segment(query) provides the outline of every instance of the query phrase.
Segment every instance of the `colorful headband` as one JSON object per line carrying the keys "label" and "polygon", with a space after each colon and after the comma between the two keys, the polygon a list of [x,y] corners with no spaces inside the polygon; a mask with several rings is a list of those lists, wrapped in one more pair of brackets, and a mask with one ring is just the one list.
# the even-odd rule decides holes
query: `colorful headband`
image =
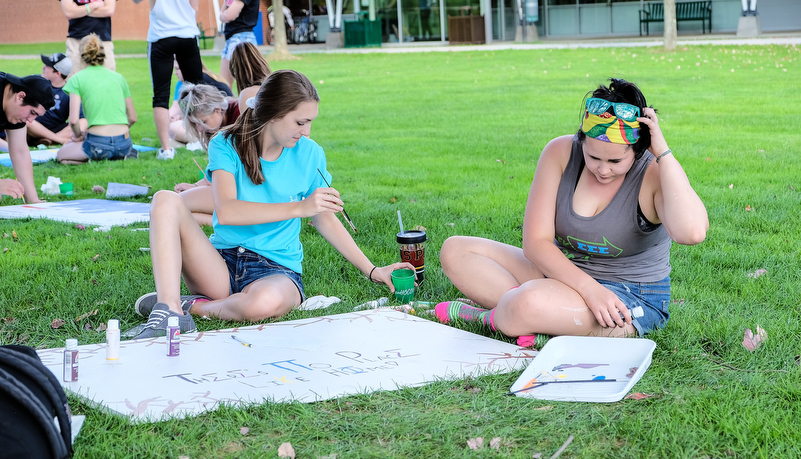
{"label": "colorful headband", "polygon": [[639,131],[640,125],[638,121],[628,122],[606,112],[599,115],[590,114],[586,109],[582,122],[581,129],[587,136],[603,141],[611,143],[630,145],[636,143],[639,138]]}

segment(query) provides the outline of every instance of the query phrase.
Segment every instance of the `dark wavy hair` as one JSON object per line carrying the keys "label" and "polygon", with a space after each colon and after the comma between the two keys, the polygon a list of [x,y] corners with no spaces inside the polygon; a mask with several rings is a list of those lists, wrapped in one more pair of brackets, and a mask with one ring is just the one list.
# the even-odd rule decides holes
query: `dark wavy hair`
{"label": "dark wavy hair", "polygon": [[266,124],[272,120],[279,120],[296,109],[301,103],[310,101],[319,102],[319,97],[315,87],[306,76],[296,71],[287,69],[274,72],[263,82],[255,97],[255,109],[247,107],[234,124],[224,131],[224,137],[232,142],[244,166],[248,176],[254,184],[259,185],[265,181],[261,167],[259,137]]}
{"label": "dark wavy hair", "polygon": [[[640,90],[635,84],[622,79],[610,78],[610,83],[608,87],[601,85],[590,94],[587,95],[582,103],[582,118],[585,108],[586,97],[593,97],[603,99],[613,103],[621,102],[633,105],[640,109],[641,117],[643,114],[643,108],[648,107],[645,97]],[[631,145],[635,153],[635,159],[639,159],[651,144],[650,131],[644,124],[639,130],[639,137],[638,141]],[[579,127],[578,134],[578,140],[583,143],[586,138],[586,134]],[[613,110],[611,106],[609,110]]]}

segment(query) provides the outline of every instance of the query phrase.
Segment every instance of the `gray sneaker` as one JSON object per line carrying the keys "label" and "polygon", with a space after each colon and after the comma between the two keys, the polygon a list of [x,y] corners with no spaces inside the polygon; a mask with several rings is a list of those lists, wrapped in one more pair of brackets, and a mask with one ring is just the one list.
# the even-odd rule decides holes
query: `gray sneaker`
{"label": "gray sneaker", "polygon": [[191,315],[187,314],[181,315],[177,314],[169,309],[168,305],[161,303],[156,303],[153,307],[150,313],[148,321],[145,325],[144,329],[132,339],[138,339],[162,336],[166,336],[166,330],[169,317],[178,317],[180,330],[181,334],[188,333],[193,333],[197,331],[194,321]]}
{"label": "gray sneaker", "polygon": [[[144,317],[148,317],[156,303],[157,305],[157,296],[156,292],[153,292],[140,296],[135,303],[134,308],[137,314]],[[181,307],[185,315],[188,314],[192,306],[197,299],[211,300],[207,297],[202,295],[180,295]]]}

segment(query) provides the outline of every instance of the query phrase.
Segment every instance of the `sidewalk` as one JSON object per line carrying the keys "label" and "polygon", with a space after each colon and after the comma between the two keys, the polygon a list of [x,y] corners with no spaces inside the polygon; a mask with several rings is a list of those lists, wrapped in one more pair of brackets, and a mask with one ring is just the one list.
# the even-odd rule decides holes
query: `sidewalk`
{"label": "sidewalk", "polygon": [[[489,44],[451,46],[442,42],[422,42],[384,43],[380,48],[346,48],[328,49],[325,43],[288,45],[289,52],[294,55],[313,53],[351,54],[386,53],[447,52],[513,50],[554,49],[599,48],[663,47],[663,40],[661,36],[642,37],[638,36],[631,37],[588,39],[543,39],[535,43],[526,44],[509,41],[496,41]],[[801,31],[766,34],[753,38],[740,38],[733,34],[680,35],[677,39],[677,46],[711,45],[716,46],[767,45],[801,45]],[[37,55],[0,55],[0,59],[37,59],[41,56]],[[147,58],[146,53],[116,55],[115,58]],[[220,50],[208,49],[200,51],[202,56],[219,56]],[[266,55],[272,53],[274,47],[267,45],[257,47]]]}

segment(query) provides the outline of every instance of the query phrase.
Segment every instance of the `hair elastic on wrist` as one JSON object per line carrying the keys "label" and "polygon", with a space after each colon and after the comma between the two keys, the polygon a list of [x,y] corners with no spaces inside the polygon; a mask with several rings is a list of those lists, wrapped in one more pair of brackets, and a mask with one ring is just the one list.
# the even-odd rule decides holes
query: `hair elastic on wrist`
{"label": "hair elastic on wrist", "polygon": [[667,155],[672,153],[672,151],[670,148],[663,153],[657,157],[656,158],[656,163],[658,164],[661,158]]}
{"label": "hair elastic on wrist", "polygon": [[368,276],[368,277],[371,282],[376,282],[372,279],[372,275],[374,271],[376,268],[376,266],[374,266],[371,270]]}

